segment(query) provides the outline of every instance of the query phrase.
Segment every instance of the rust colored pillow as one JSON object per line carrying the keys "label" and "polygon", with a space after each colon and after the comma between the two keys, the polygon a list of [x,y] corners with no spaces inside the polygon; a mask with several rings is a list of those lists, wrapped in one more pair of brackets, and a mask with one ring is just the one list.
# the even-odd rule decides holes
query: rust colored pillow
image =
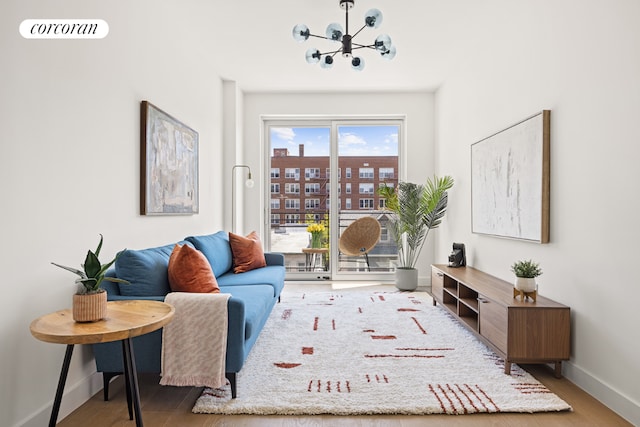
{"label": "rust colored pillow", "polygon": [[175,292],[208,293],[219,293],[220,290],[210,265],[204,254],[188,245],[182,245],[176,244],[169,259],[168,270],[168,277],[171,290]]}
{"label": "rust colored pillow", "polygon": [[234,273],[240,273],[267,266],[260,240],[258,234],[254,231],[245,237],[229,232],[229,240],[233,257],[233,267]]}

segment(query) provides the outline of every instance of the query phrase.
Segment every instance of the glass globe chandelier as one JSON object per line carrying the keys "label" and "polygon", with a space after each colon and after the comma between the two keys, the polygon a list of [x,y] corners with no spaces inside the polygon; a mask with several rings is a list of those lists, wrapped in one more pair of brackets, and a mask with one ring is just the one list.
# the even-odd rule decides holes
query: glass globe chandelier
{"label": "glass globe chandelier", "polygon": [[339,5],[341,9],[345,10],[345,32],[339,23],[332,23],[327,26],[326,32],[326,36],[322,36],[311,34],[309,28],[303,24],[299,24],[294,27],[292,33],[294,40],[302,43],[312,37],[325,39],[342,44],[337,50],[322,52],[314,47],[307,50],[305,55],[307,63],[314,64],[319,63],[322,68],[329,68],[333,67],[334,57],[341,52],[343,57],[350,59],[352,68],[356,70],[361,71],[364,67],[364,61],[361,57],[352,55],[354,50],[366,48],[376,50],[383,58],[390,60],[394,58],[396,54],[396,49],[388,35],[384,34],[378,36],[372,44],[365,45],[354,42],[355,37],[365,28],[378,28],[382,22],[382,13],[377,9],[371,9],[365,14],[364,25],[356,32],[352,35],[349,34],[349,11],[354,5],[354,0],[339,0]]}

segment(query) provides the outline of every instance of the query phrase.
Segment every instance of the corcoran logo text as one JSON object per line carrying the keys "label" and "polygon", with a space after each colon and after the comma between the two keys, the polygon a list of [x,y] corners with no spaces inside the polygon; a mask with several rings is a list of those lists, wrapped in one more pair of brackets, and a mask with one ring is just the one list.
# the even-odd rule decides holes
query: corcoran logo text
{"label": "corcoran logo text", "polygon": [[106,21],[99,19],[28,19],[21,22],[19,29],[20,33],[24,38],[31,39],[100,39],[106,37],[109,31],[109,27]]}

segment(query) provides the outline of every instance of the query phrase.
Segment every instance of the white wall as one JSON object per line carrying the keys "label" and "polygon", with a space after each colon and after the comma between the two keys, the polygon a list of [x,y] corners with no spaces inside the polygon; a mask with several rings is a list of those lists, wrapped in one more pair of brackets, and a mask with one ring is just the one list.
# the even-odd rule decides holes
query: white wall
{"label": "white wall", "polygon": [[[0,15],[0,121],[1,125],[0,186],[2,209],[0,225],[3,307],[0,311],[0,426],[46,426],[64,354],[64,346],[39,342],[28,333],[31,320],[41,315],[70,306],[74,276],[50,265],[51,261],[79,266],[88,248],[95,248],[101,232],[105,237],[103,253],[104,260],[124,248],[143,248],[172,242],[191,234],[217,231],[223,227],[223,197],[218,188],[222,179],[221,103],[222,84],[211,63],[200,53],[213,37],[205,17],[214,15],[208,2],[168,0],[161,2],[144,0],[127,3],[127,7],[112,7],[100,0],[68,0],[63,2],[9,0],[2,3]],[[148,100],[197,130],[200,138],[200,214],[191,216],[149,217],[139,216],[139,101]],[[110,33],[104,40],[24,40],[17,31],[21,21],[28,18],[63,18],[102,18],[110,25]],[[61,416],[95,392],[95,367],[89,348],[76,347]]]}
{"label": "white wall", "polygon": [[[541,293],[570,306],[572,310],[572,356],[564,371],[568,378],[636,424],[640,424],[640,375],[637,295],[639,290],[636,268],[640,230],[636,213],[640,208],[637,185],[640,181],[640,128],[637,121],[640,116],[640,28],[637,24],[640,3],[634,0],[595,1],[501,0],[486,3],[493,9],[493,20],[484,24],[489,30],[471,45],[467,59],[436,94],[436,155],[437,173],[452,173],[458,182],[450,195],[449,219],[437,235],[436,258],[444,262],[452,241],[466,242],[469,264],[506,280],[513,280],[508,268],[513,261],[524,258],[539,261],[545,273],[538,280]],[[542,245],[471,234],[470,229],[470,144],[544,109],[551,109],[551,243]]]}
{"label": "white wall", "polygon": [[[434,96],[430,93],[295,93],[286,94],[278,93],[246,93],[244,99],[244,158],[254,171],[261,171],[256,176],[256,185],[253,189],[245,191],[245,202],[253,204],[260,202],[260,209],[251,209],[245,213],[244,231],[259,230],[264,228],[260,214],[264,209],[265,173],[264,156],[270,156],[262,134],[261,121],[263,116],[284,116],[288,115],[302,117],[306,116],[335,118],[339,117],[401,115],[406,116],[407,181],[423,183],[434,174]],[[424,279],[430,275],[429,266],[433,258],[433,238],[429,237],[418,264],[420,276]]]}

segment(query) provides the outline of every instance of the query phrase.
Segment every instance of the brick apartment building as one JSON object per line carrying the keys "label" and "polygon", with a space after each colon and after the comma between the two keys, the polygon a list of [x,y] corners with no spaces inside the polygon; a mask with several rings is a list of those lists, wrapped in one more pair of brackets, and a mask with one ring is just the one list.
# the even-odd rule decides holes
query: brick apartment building
{"label": "brick apartment building", "polygon": [[[304,156],[304,145],[300,143],[297,155],[292,155],[287,148],[275,148],[272,155],[270,176],[271,182],[271,223],[273,228],[282,225],[303,224],[307,223],[310,215],[317,221],[327,221],[330,208],[329,202],[330,156]],[[338,210],[342,211],[375,211],[384,208],[384,199],[378,196],[376,191],[383,183],[396,188],[398,181],[398,156],[374,156],[368,157],[344,156],[339,158],[339,202]]]}

